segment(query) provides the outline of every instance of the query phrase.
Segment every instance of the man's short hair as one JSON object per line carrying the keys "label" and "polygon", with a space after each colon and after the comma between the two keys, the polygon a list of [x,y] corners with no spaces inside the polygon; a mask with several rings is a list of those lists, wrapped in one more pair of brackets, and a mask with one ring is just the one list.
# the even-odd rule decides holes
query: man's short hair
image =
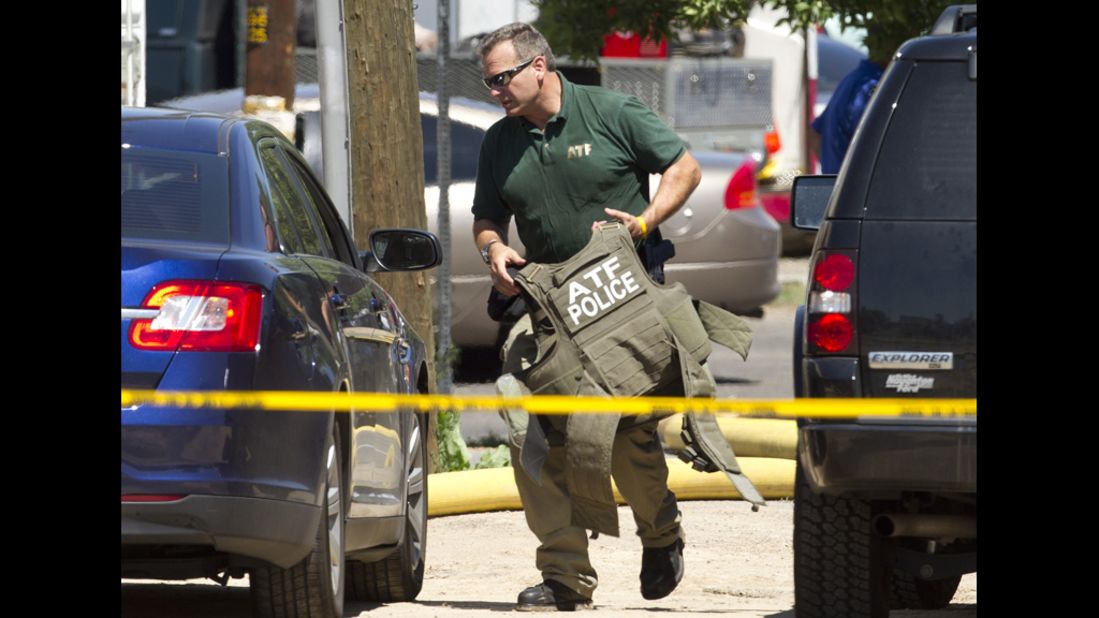
{"label": "man's short hair", "polygon": [[547,69],[552,72],[556,70],[555,60],[551,48],[542,34],[531,25],[520,22],[515,22],[501,27],[487,35],[481,42],[478,48],[478,52],[482,59],[499,44],[506,41],[511,41],[520,62],[540,55],[545,57]]}

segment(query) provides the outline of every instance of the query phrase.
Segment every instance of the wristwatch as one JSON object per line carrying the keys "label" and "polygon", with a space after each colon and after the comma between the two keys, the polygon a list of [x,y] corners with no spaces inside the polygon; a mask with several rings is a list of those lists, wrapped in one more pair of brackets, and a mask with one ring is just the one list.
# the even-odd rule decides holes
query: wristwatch
{"label": "wristwatch", "polygon": [[489,264],[489,248],[495,243],[500,241],[495,239],[494,239],[489,241],[486,245],[481,248],[480,253],[483,260],[485,264]]}

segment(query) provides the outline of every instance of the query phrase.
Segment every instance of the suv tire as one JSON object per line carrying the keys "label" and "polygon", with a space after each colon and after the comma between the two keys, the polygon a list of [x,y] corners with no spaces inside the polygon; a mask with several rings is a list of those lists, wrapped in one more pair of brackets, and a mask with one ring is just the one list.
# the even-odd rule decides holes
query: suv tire
{"label": "suv tire", "polygon": [[891,596],[890,605],[892,609],[920,609],[931,610],[940,609],[948,605],[952,599],[961,581],[960,575],[934,580],[926,580],[920,579],[908,572],[894,569],[891,581]]}
{"label": "suv tire", "polygon": [[410,435],[406,463],[407,501],[403,536],[397,550],[385,559],[374,562],[348,561],[348,595],[356,601],[391,602],[413,601],[420,592],[423,582],[427,527],[428,456],[425,442],[429,425],[426,414],[415,413],[413,417],[415,425]]}
{"label": "suv tire", "polygon": [[834,617],[858,617],[881,618],[887,617],[889,596],[880,565],[882,558],[882,542],[871,532],[872,506],[869,501],[843,496],[817,495],[808,484],[799,460],[796,474],[794,512],[794,543],[795,613],[799,618]]}
{"label": "suv tire", "polygon": [[327,477],[325,488],[326,510],[319,519],[316,541],[312,552],[298,564],[286,569],[275,567],[255,568],[250,575],[253,612],[256,616],[327,618],[338,618],[343,614],[346,565],[344,556],[346,500],[338,424],[333,420],[331,441],[325,450]]}

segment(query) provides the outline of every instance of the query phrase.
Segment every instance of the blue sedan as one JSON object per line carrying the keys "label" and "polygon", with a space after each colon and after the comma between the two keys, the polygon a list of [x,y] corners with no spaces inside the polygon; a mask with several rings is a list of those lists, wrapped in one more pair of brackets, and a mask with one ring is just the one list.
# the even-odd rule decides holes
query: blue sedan
{"label": "blue sedan", "polygon": [[[418,230],[380,229],[370,233],[370,251],[359,253],[323,189],[292,143],[271,126],[256,120],[152,108],[121,109],[121,384],[123,389],[198,390],[277,390],[427,393],[428,377],[424,345],[388,294],[367,272],[420,270],[436,265],[442,254],[435,236]],[[165,579],[250,577],[256,615],[341,616],[344,598],[375,601],[411,600],[420,592],[424,570],[427,484],[426,415],[416,413],[326,412],[195,409],[137,406],[121,410],[121,514],[122,576]]]}

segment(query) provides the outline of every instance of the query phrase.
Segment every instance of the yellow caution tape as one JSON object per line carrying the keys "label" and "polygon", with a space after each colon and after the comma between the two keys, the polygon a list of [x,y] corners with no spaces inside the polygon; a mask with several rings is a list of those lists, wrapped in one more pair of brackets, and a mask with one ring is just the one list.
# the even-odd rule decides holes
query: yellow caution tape
{"label": "yellow caution tape", "polygon": [[748,417],[775,418],[850,418],[864,416],[900,417],[967,417],[977,415],[976,399],[835,398],[772,400],[657,397],[627,398],[575,397],[548,395],[521,397],[505,397],[481,395],[416,395],[373,393],[327,393],[307,391],[161,391],[122,389],[121,404],[122,409],[144,406],[188,408],[238,408],[293,411],[341,411],[398,412],[413,409],[421,411],[444,410],[475,410],[494,411],[503,408],[516,408],[539,414],[610,413],[636,415],[657,412],[729,412]]}

